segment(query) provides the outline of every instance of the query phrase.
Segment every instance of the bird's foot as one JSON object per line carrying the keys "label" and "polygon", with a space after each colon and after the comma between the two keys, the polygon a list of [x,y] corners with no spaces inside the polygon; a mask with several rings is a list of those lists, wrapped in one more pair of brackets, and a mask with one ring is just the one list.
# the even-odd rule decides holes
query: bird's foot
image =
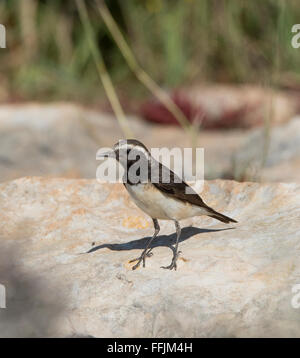
{"label": "bird's foot", "polygon": [[173,257],[170,265],[168,266],[161,266],[161,268],[172,270],[172,269],[177,270],[177,260],[179,256],[181,253],[181,251],[178,251]]}
{"label": "bird's foot", "polygon": [[153,256],[152,249],[153,248],[149,249],[146,253],[141,255],[140,257],[130,260],[129,263],[136,262],[134,261],[139,261],[132,267],[132,271],[133,270],[137,269],[142,261],[143,261],[143,267],[145,267],[145,263],[146,257],[150,257]]}

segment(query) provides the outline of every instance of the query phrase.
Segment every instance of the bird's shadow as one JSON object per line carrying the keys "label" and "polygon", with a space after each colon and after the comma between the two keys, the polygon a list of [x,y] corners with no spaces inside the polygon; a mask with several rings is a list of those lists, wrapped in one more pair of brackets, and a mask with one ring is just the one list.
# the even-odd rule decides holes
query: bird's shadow
{"label": "bird's shadow", "polygon": [[[124,243],[120,243],[104,244],[96,246],[87,251],[86,253],[91,253],[101,249],[107,248],[114,251],[132,250],[141,249],[145,249],[148,241],[152,237],[150,236],[135,240]],[[179,242],[182,242],[192,237],[197,234],[205,233],[222,231],[234,229],[233,227],[229,228],[219,229],[201,229],[193,226],[189,226],[182,229],[180,237]],[[174,243],[176,239],[176,233],[166,235],[159,235],[151,244],[148,248],[163,247],[168,247],[173,250],[172,243]]]}

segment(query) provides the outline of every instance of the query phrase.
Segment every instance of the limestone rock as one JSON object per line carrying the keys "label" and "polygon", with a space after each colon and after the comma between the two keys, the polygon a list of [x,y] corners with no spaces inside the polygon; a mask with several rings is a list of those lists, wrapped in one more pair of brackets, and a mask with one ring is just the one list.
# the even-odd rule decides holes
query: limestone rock
{"label": "limestone rock", "polygon": [[287,91],[275,91],[270,88],[265,88],[257,86],[247,85],[234,86],[226,85],[212,85],[210,86],[196,86],[185,89],[184,93],[194,104],[200,106],[211,120],[211,123],[208,123],[208,127],[223,128],[221,127],[233,128],[236,126],[246,128],[251,128],[263,125],[266,118],[271,112],[274,125],[278,125],[289,121],[295,114],[299,113],[299,94],[292,94]]}
{"label": "limestone rock", "polygon": [[[40,175],[95,178],[97,164],[96,159],[96,153],[99,148],[110,146],[121,137],[121,132],[115,119],[110,115],[84,109],[77,105],[65,103],[40,104],[31,103],[23,105],[0,105],[0,161],[1,181],[12,179],[22,176],[31,175]],[[138,121],[133,118],[129,121],[138,134],[145,130],[145,126],[141,129]]]}
{"label": "limestone rock", "polygon": [[269,132],[262,128],[254,130],[249,134],[245,142],[241,147],[234,155],[234,169],[233,167],[234,176],[237,180],[246,179],[255,180],[259,177],[264,181],[278,181],[291,182],[300,180],[299,162],[300,156],[300,117],[295,117],[289,122],[279,126],[271,127]]}
{"label": "limestone rock", "polygon": [[300,318],[295,288],[300,284],[299,250],[300,246],[300,184],[265,184],[216,180],[206,182],[201,195],[207,204],[238,220],[239,224],[227,225],[206,217],[198,217],[182,221],[181,255],[177,271],[165,270],[159,267],[170,263],[172,255],[171,246],[175,230],[172,222],[161,221],[161,234],[154,243],[153,256],[146,261],[146,267],[132,271],[129,261],[140,254],[153,230],[151,220],[131,202],[122,184],[101,184],[93,180],[59,179],[28,177],[0,184],[0,283],[5,285],[7,293],[7,309],[0,309],[0,336],[54,336],[61,337],[84,336],[109,337],[300,337]]}

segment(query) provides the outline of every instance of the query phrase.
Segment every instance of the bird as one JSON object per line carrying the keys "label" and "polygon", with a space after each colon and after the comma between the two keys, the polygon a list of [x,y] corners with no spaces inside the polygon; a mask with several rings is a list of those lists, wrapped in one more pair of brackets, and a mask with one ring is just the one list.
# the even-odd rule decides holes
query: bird
{"label": "bird", "polygon": [[178,246],[181,230],[179,221],[190,217],[206,215],[225,223],[237,223],[237,221],[216,211],[205,203],[201,198],[183,179],[178,176],[170,169],[155,159],[144,144],[135,139],[124,139],[118,141],[111,150],[101,153],[98,157],[107,158],[113,158],[121,164],[124,170],[122,181],[131,198],[139,208],[152,218],[154,229],[154,234],[148,241],[145,248],[140,256],[130,261],[137,263],[131,268],[134,270],[138,268],[143,261],[143,267],[145,267],[145,259],[152,256],[150,245],[160,232],[160,228],[158,220],[170,220],[174,222],[176,230],[176,241],[173,250],[173,256],[170,265],[161,267],[165,269],[177,270],[177,260],[180,253]]}

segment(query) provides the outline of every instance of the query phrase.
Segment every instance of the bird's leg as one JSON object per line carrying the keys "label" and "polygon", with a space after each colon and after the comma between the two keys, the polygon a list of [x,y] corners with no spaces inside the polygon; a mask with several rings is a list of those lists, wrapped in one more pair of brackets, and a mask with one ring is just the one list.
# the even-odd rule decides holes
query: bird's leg
{"label": "bird's leg", "polygon": [[162,266],[162,268],[167,269],[173,270],[172,269],[174,268],[176,271],[177,267],[177,260],[180,253],[180,250],[178,253],[178,244],[181,233],[181,228],[178,221],[176,220],[174,220],[176,228],[176,232],[177,234],[175,248],[173,252],[173,257],[170,265],[168,266]]}
{"label": "bird's leg", "polygon": [[132,268],[132,270],[134,270],[139,267],[139,266],[142,260],[143,262],[143,267],[145,267],[145,261],[146,257],[150,257],[154,254],[151,253],[152,249],[151,247],[148,251],[148,249],[151,243],[157,236],[160,230],[160,227],[157,219],[153,219],[152,218],[155,230],[155,231],[153,235],[149,240],[146,247],[142,253],[140,257],[129,261],[131,262],[138,261]]}

